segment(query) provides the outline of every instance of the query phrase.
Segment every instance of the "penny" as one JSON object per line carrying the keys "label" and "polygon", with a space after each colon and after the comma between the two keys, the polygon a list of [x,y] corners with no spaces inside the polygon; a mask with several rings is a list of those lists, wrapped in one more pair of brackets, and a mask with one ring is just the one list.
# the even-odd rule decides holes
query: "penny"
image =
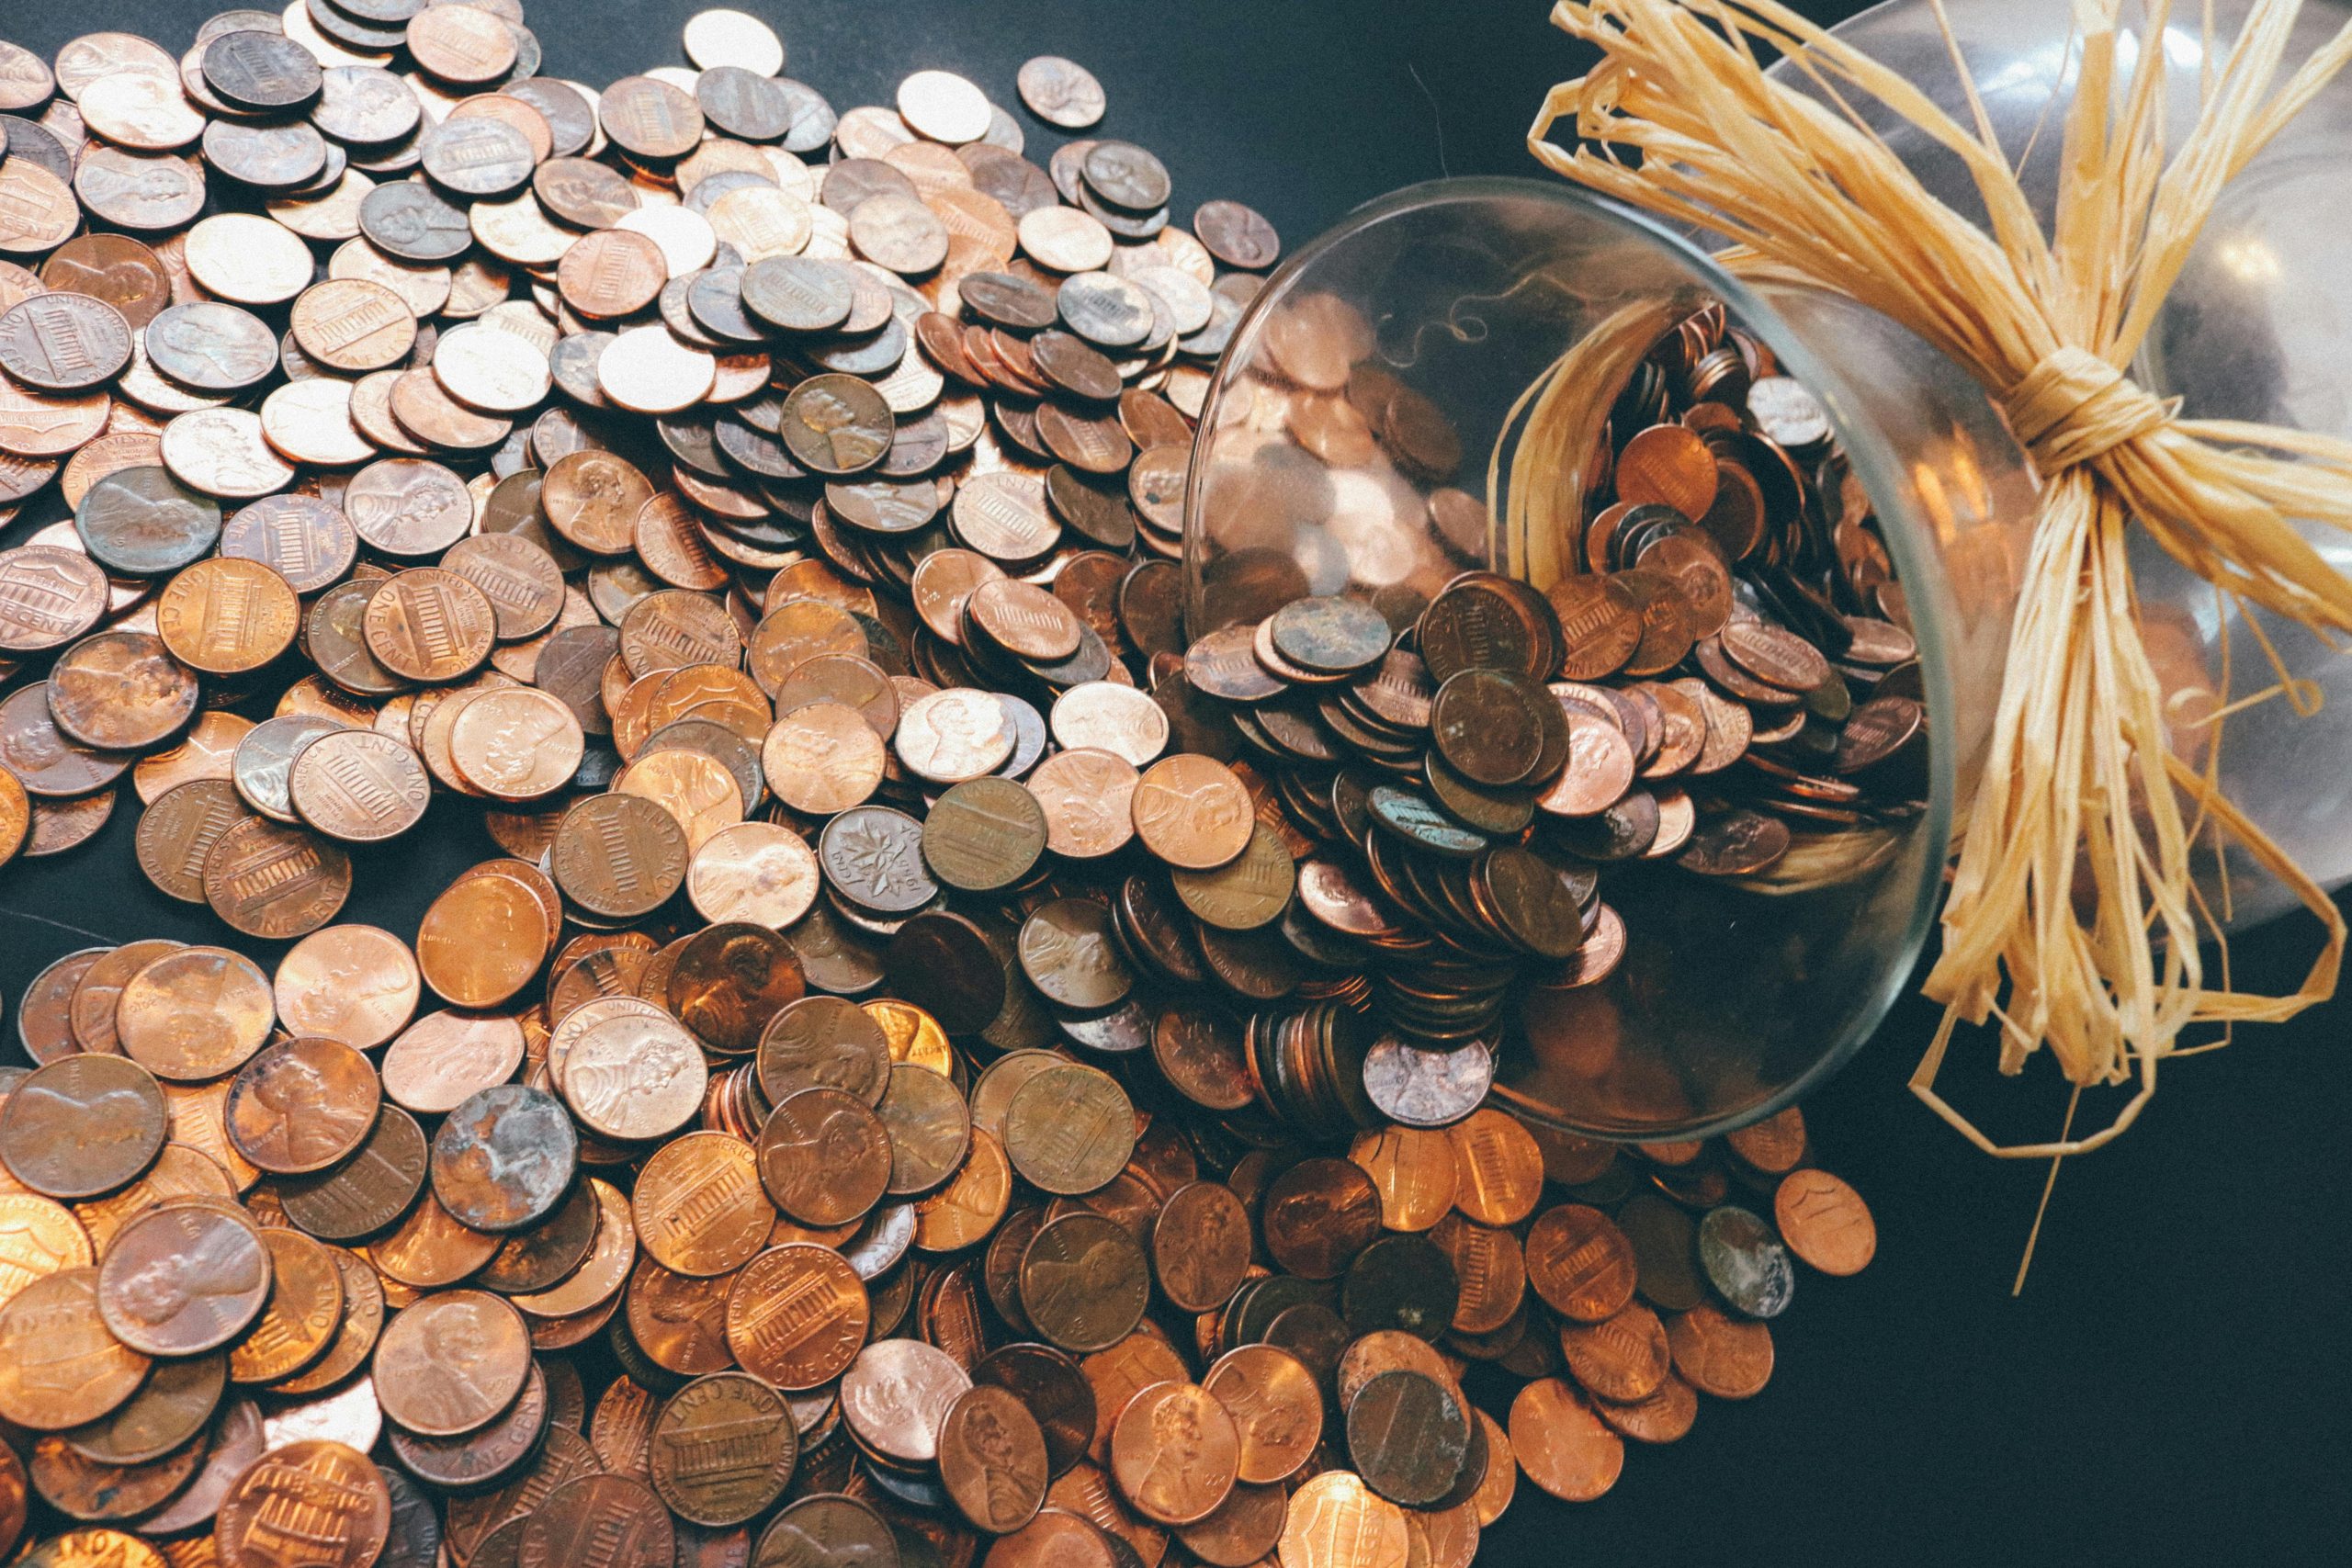
{"label": "penny", "polygon": [[[259,1238],[269,1256],[270,1294],[264,1311],[247,1334],[231,1348],[228,1370],[232,1380],[240,1384],[266,1383],[283,1386],[295,1373],[312,1365],[335,1343],[345,1318],[345,1303],[350,1291],[342,1256],[297,1231],[276,1225],[261,1231]],[[364,1313],[368,1297],[354,1304]]]}
{"label": "penny", "polygon": [[0,1162],[23,1185],[53,1199],[90,1198],[126,1184],[151,1165],[165,1139],[162,1088],[143,1066],[122,1056],[77,1054],[40,1066],[16,1086],[0,1110]]}
{"label": "penny", "polygon": [[1125,1338],[1139,1321],[1148,1296],[1149,1269],[1135,1238],[1116,1222],[1082,1210],[1046,1222],[1023,1252],[1019,1269],[1020,1303],[1042,1337],[1064,1350],[1082,1352],[1104,1349]]}
{"label": "penny", "polygon": [[849,1223],[868,1212],[891,1186],[893,1145],[884,1122],[860,1096],[838,1089],[818,1087],[799,1089],[779,1101],[762,1131],[758,1145],[763,1183],[781,1211],[804,1224],[823,1226]]}
{"label": "penny", "polygon": [[0,552],[0,651],[14,653],[41,651],[71,641],[94,626],[107,607],[107,591],[105,572],[85,554],[54,547],[28,545]]}
{"label": "penny", "polygon": [[1591,1406],[1562,1380],[1544,1377],[1522,1387],[1511,1404],[1509,1426],[1511,1449],[1527,1476],[1544,1491],[1566,1501],[1590,1501],[1605,1494],[1616,1482],[1623,1463],[1623,1443],[1596,1416]]}
{"label": "penny", "polygon": [[331,837],[345,842],[377,842],[404,832],[421,820],[429,801],[430,783],[422,761],[401,742],[369,731],[338,731],[322,735],[300,751],[286,777],[291,810],[306,823]]}
{"label": "penny", "polygon": [[928,1462],[936,1459],[939,1428],[948,1411],[971,1384],[967,1374],[946,1354],[929,1345],[909,1339],[882,1339],[862,1349],[842,1378],[840,1401],[843,1418],[866,1446],[900,1463]]}
{"label": "penny", "polygon": [[1103,1186],[1125,1163],[1135,1141],[1132,1107],[1115,1081],[1097,1069],[1076,1063],[1043,1071],[1018,1089],[1006,1109],[1004,1140],[1008,1156],[1023,1177],[1048,1192],[1086,1193]]}
{"label": "penny", "polygon": [[300,624],[300,604],[289,583],[265,563],[223,556],[197,562],[178,573],[165,586],[157,603],[157,632],[175,659],[203,674],[239,675],[270,663],[290,647]]}
{"label": "penny", "polygon": [[299,1035],[323,1035],[360,1050],[372,1049],[390,1039],[411,1018],[419,992],[419,976],[408,948],[387,932],[369,926],[345,925],[316,931],[293,946],[280,960],[273,981],[277,1010],[282,1021]]}
{"label": "penny", "polygon": [[268,981],[253,961],[227,949],[183,946],[147,964],[123,986],[116,1005],[117,1042],[121,1051],[162,1077],[185,1081],[214,1078],[243,1065],[266,1038],[275,1016]]}
{"label": "penny", "polygon": [[0,312],[0,367],[23,385],[47,392],[66,393],[85,391],[111,380],[130,364],[132,351],[131,326],[116,308],[104,300],[54,286]]}
{"label": "penny", "polygon": [[1774,1213],[1782,1239],[1800,1258],[1826,1275],[1846,1276],[1860,1272],[1874,1257],[1877,1238],[1874,1221],[1868,1207],[1849,1183],[1825,1170],[1808,1169],[1792,1171],[1775,1190]]}
{"label": "penny", "polygon": [[739,1524],[764,1511],[780,1495],[792,1474],[799,1452],[798,1437],[784,1396],[770,1385],[746,1373],[729,1371],[699,1378],[673,1394],[656,1417],[650,1438],[650,1476],[655,1490],[675,1513],[691,1522],[708,1527]]}
{"label": "penny", "polygon": [[773,1210],[760,1184],[756,1153],[746,1142],[719,1133],[695,1133],[665,1144],[639,1174],[633,1201],[637,1228],[650,1255],[674,1272],[707,1278],[741,1267],[760,1247],[773,1221]]}
{"label": "penny", "polygon": [[53,1272],[27,1285],[0,1307],[0,1346],[7,1351],[6,1368],[0,1374],[0,1415],[23,1427],[46,1431],[80,1427],[107,1416],[131,1397],[148,1372],[150,1359],[118,1340],[100,1317],[97,1269],[82,1266]]}
{"label": "penny", "polygon": [[1692,1387],[1719,1398],[1746,1399],[1761,1391],[1770,1379],[1773,1364],[1773,1348],[1770,1329],[1763,1324],[1732,1317],[1712,1303],[1702,1303],[1674,1317],[1666,1328],[1675,1371]]}
{"label": "penny", "polygon": [[763,1032],[758,1047],[757,1072],[763,1094],[777,1106],[800,1090],[820,1087],[844,1091],[870,1106],[878,1103],[888,1085],[891,1059],[887,1037],[877,1021],[854,1004],[837,997],[806,997],[779,1010]]}
{"label": "penny", "polygon": [[893,1066],[889,1082],[875,1110],[887,1134],[891,1163],[887,1192],[903,1197],[933,1190],[954,1174],[968,1152],[971,1134],[969,1113],[955,1085],[940,1074],[910,1062]]}
{"label": "penny", "polygon": [[314,1178],[288,1183],[281,1190],[289,1217],[308,1232],[327,1240],[348,1241],[382,1229],[407,1210],[425,1179],[427,1145],[414,1120],[398,1107],[380,1108],[375,1127],[353,1156]]}
{"label": "penny", "polygon": [[1336,1470],[1317,1474],[1294,1494],[1278,1548],[1281,1568],[1338,1568],[1341,1564],[1363,1564],[1370,1568],[1395,1568],[1408,1561],[1408,1533],[1405,1511],[1368,1490],[1356,1473]]}
{"label": "penny", "polygon": [[276,1445],[240,1475],[220,1503],[213,1535],[223,1561],[240,1564],[259,1560],[284,1538],[285,1520],[299,1520],[307,1548],[316,1562],[345,1568],[377,1561],[392,1529],[390,1494],[382,1472],[358,1450],[332,1440],[308,1439]]}
{"label": "penny", "polygon": [[740,1270],[728,1296],[726,1339],[745,1370],[786,1390],[812,1389],[844,1373],[857,1356],[868,1325],[868,1303],[865,1285],[840,1255],[813,1243],[791,1243],[764,1251]]}
{"label": "penny", "polygon": [[1017,75],[1017,88],[1023,104],[1039,118],[1065,130],[1082,130],[1099,121],[1105,110],[1105,96],[1100,83],[1081,65],[1058,56],[1038,56],[1024,62]]}
{"label": "penny", "polygon": [[448,1437],[477,1429],[503,1411],[522,1389],[531,1366],[528,1337],[521,1315],[500,1298],[480,1291],[454,1291],[430,1296],[394,1315],[379,1337],[372,1359],[378,1395],[386,1415],[408,1431],[425,1437]]}
{"label": "penny", "polygon": [[577,1136],[560,1101],[546,1091],[522,1085],[500,1084],[480,1090],[453,1110],[434,1138],[429,1170],[435,1196],[452,1216],[471,1229],[501,1234],[527,1228],[551,1213],[564,1197],[576,1166]]}
{"label": "penny", "polygon": [[1581,1323],[1600,1323],[1615,1315],[1631,1297],[1634,1280],[1634,1252],[1624,1233],[1599,1210],[1567,1203],[1539,1214],[1527,1237],[1528,1279],[1546,1303],[1565,1315]]}
{"label": "penny", "polygon": [[48,687],[51,719],[68,739],[100,749],[141,750],[155,746],[180,729],[194,714],[198,693],[195,679],[173,660],[160,639],[143,633],[116,632],[91,637],[67,650],[51,668]]}

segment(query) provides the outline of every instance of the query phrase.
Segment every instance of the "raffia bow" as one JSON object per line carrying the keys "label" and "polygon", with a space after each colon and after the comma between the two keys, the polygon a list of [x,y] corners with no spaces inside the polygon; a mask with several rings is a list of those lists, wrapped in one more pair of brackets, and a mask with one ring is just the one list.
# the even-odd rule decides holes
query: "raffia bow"
{"label": "raffia bow", "polygon": [[[2053,232],[2043,234],[1952,44],[1975,125],[1962,127],[1907,81],[1773,0],[1562,0],[1553,22],[1604,53],[1595,71],[1553,90],[1529,135],[1533,154],[1567,178],[1668,219],[1729,236],[1726,267],[1839,290],[1903,323],[1969,369],[2000,405],[2044,482],[1984,776],[1970,807],[1944,911],[1945,947],[1925,987],[1947,1011],[1912,1088],[1982,1149],[2008,1156],[2055,1156],[2099,1146],[2134,1121],[2189,1025],[2280,1020],[2333,993],[2345,940],[2345,923],[2324,893],[2217,788],[2218,713],[2201,768],[2171,750],[2165,694],[2142,641],[2126,547],[2132,523],[2222,593],[2326,632],[2352,629],[2352,584],[2299,534],[2296,519],[2352,530],[2352,444],[2264,424],[2188,419],[2125,375],[2222,189],[2352,57],[2352,25],[2278,80],[2300,0],[2256,0],[2226,50],[2209,35],[2199,120],[2168,160],[2164,137],[2165,49],[2143,46],[2129,71],[2118,70],[2120,0],[2075,0],[2077,86],[2067,115]],[[2192,877],[2191,846],[2207,831],[2233,842],[2288,886],[2325,929],[2323,951],[2294,994],[2260,997],[2207,985],[2199,938],[2220,931]],[[1997,1019],[2005,1072],[2047,1043],[2075,1088],[2139,1079],[2140,1089],[2107,1127],[2086,1137],[2003,1148],[1945,1101],[1933,1086],[1958,1023]],[[1963,161],[1987,211],[1989,232],[1932,198],[1849,101],[1866,96]],[[1787,55],[1818,96],[1764,76],[1754,45]],[[2312,700],[2264,641],[2283,694],[2301,707]],[[1590,145],[1570,152],[1544,140],[1567,117]],[[2166,28],[2168,0],[2145,0],[2143,37]]]}

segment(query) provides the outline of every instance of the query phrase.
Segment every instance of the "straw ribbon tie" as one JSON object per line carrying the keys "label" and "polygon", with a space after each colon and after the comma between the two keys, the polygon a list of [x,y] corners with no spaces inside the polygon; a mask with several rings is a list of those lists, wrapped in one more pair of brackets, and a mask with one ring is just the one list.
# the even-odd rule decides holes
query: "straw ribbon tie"
{"label": "straw ribbon tie", "polygon": [[2105,360],[2081,348],[2069,345],[2053,350],[2010,389],[2002,400],[2015,436],[2027,447],[2040,473],[2046,479],[2070,467],[2087,462],[2116,446],[2155,431],[2173,418],[2177,403],[2155,398]]}

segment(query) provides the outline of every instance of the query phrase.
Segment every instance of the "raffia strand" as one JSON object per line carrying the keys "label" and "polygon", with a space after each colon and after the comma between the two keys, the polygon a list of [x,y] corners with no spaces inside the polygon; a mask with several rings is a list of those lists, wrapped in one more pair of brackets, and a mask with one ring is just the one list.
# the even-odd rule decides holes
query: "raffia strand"
{"label": "raffia strand", "polygon": [[[1603,55],[1589,74],[1552,89],[1528,138],[1533,155],[1574,183],[1731,242],[1718,258],[1736,275],[1798,281],[1843,293],[1902,322],[1968,369],[2000,407],[2043,482],[1982,781],[1969,803],[1942,918],[1945,943],[1925,987],[1947,1012],[1913,1081],[1914,1091],[1987,1153],[2040,1158],[2095,1149],[2132,1123],[2192,1025],[2278,1021],[2333,993],[2346,926],[2322,890],[2218,789],[2219,713],[2201,769],[2172,753],[2164,687],[2142,640],[2127,547],[2136,528],[2240,606],[2260,606],[2326,635],[2352,630],[2352,583],[2302,536],[2299,524],[2352,530],[2352,443],[2261,424],[2186,419],[2126,373],[2222,189],[2352,58],[2352,24],[2288,69],[2300,0],[2256,0],[2224,51],[2209,36],[2197,121],[2177,146],[2165,145],[2165,49],[2122,50],[2122,0],[2074,0],[2075,92],[2063,118],[2058,201],[2045,233],[1989,122],[1939,0],[1930,0],[1963,85],[1971,124],[1951,118],[1917,86],[1774,0],[1562,0],[1551,19]],[[2193,883],[2192,846],[2208,832],[2234,844],[2287,886],[2324,929],[2322,951],[2295,992],[2258,997],[2208,980],[2199,941],[2222,934]],[[2046,1045],[2073,1086],[2138,1086],[2104,1129],[2026,1146],[1997,1145],[1935,1089],[1958,1025],[1991,1022],[2008,1073]],[[1987,215],[1983,227],[1930,196],[1860,110],[1894,117],[1961,161]],[[1513,536],[1569,517],[1579,491],[1537,470],[1574,471],[1581,453],[1490,474]],[[1519,438],[1569,439],[1595,392],[1559,368],[1532,390]],[[2140,34],[2154,38],[2170,23],[2170,0],[2143,0]],[[1792,80],[1766,77],[1764,53],[1786,56]],[[2312,694],[2281,671],[2280,691],[2303,708]],[[1583,142],[1571,150],[1548,140],[1564,121]]]}

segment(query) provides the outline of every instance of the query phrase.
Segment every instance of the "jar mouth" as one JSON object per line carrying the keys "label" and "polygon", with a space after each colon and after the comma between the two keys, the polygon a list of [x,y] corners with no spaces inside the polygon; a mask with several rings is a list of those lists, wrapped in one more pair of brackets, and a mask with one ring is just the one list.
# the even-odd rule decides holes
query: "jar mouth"
{"label": "jar mouth", "polygon": [[[1441,179],[1406,187],[1364,204],[1289,257],[1244,310],[1202,412],[1200,452],[1209,449],[1224,392],[1260,355],[1267,323],[1282,301],[1314,284],[1371,232],[1402,217],[1450,206],[1487,207],[1480,229],[1513,221],[1500,208],[1567,214],[1589,235],[1603,230],[1635,255],[1646,247],[1659,259],[1659,290],[1710,295],[1779,359],[1783,372],[1813,391],[1880,520],[1881,534],[1905,592],[1918,650],[1928,735],[1926,809],[1906,827],[1904,856],[1917,855],[1918,872],[1899,908],[1881,910],[1899,930],[1881,929],[1860,988],[1843,987],[1834,1009],[1848,1022],[1810,1061],[1755,1100],[1668,1125],[1595,1125],[1524,1093],[1498,1075],[1495,1098],[1531,1117],[1581,1135],[1631,1142],[1712,1136],[1770,1115],[1813,1089],[1859,1051],[1910,979],[1936,908],[1955,816],[1960,742],[1951,675],[1951,590],[1933,543],[1937,531],[1915,503],[1904,456],[1870,411],[1862,390],[1759,290],[1731,274],[1685,235],[1631,208],[1555,183],[1506,175]],[[1206,462],[1196,461],[1187,480],[1187,528],[1204,530]],[[1187,550],[1187,612],[1199,619],[1203,605],[1199,555]],[[1484,445],[1469,439],[1465,468],[1486,468]],[[1551,345],[1543,357],[1555,358],[1563,343]]]}

